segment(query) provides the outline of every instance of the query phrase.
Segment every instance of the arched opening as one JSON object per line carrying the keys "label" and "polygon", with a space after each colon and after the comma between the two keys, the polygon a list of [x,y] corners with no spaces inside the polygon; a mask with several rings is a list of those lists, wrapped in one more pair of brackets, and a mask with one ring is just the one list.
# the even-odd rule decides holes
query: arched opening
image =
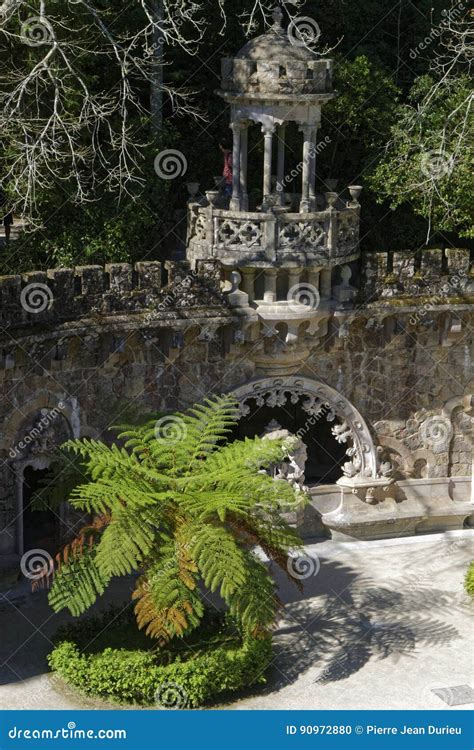
{"label": "arched opening", "polygon": [[58,515],[50,510],[35,510],[33,503],[34,495],[44,487],[43,481],[48,473],[48,469],[37,469],[32,466],[26,466],[23,472],[22,485],[22,511],[23,553],[32,549],[42,549],[52,555],[56,554],[59,542],[60,525]]}
{"label": "arched opening", "polygon": [[308,457],[305,469],[305,480],[307,484],[328,484],[336,482],[342,475],[342,466],[348,459],[346,453],[347,445],[338,442],[331,431],[331,426],[342,423],[337,417],[328,423],[323,412],[319,417],[309,415],[303,408],[300,400],[293,404],[289,398],[284,405],[271,407],[266,405],[258,406],[255,399],[250,399],[245,403],[249,408],[248,414],[242,417],[236,428],[232,438],[239,439],[264,434],[267,427],[271,422],[276,422],[283,428],[300,437],[305,444],[307,449]]}
{"label": "arched opening", "polygon": [[[306,444],[308,456],[305,468],[306,481],[310,484],[332,484],[344,475],[351,478],[358,476],[365,480],[378,477],[378,456],[370,431],[361,414],[343,395],[327,384],[298,376],[266,378],[252,382],[233,391],[240,408],[241,420],[235,431],[235,437],[262,435],[272,420],[283,428],[296,435]],[[271,429],[277,429],[277,424],[273,424]]]}

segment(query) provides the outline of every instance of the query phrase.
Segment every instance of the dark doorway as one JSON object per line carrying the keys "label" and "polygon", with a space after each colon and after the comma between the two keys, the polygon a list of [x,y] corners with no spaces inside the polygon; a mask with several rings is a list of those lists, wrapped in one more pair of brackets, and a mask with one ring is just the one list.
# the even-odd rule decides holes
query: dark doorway
{"label": "dark doorway", "polygon": [[250,407],[249,413],[241,419],[232,437],[236,440],[263,434],[267,425],[274,419],[283,428],[294,434],[298,433],[307,447],[308,457],[305,470],[306,484],[332,484],[342,476],[342,466],[345,461],[349,460],[346,454],[347,444],[337,442],[331,431],[332,425],[340,423],[337,419],[329,423],[323,413],[318,419],[312,417],[301,407],[300,403],[293,404],[288,400],[284,406],[274,407],[258,406],[254,400],[250,400],[245,403]]}
{"label": "dark doorway", "polygon": [[55,513],[49,510],[36,511],[32,509],[32,501],[34,494],[44,486],[43,481],[49,470],[37,470],[31,467],[26,467],[23,476],[23,511],[22,515],[23,527],[23,552],[33,549],[43,549],[52,555],[56,554],[59,540],[59,518]]}

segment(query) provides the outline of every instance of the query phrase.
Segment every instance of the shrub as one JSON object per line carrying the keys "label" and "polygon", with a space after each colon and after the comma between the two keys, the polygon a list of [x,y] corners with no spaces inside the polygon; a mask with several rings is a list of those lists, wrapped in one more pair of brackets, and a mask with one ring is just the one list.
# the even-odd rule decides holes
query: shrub
{"label": "shrub", "polygon": [[270,635],[260,639],[248,638],[243,641],[219,645],[190,654],[178,655],[172,663],[166,665],[158,664],[161,652],[107,648],[98,653],[81,653],[77,644],[72,641],[62,641],[48,657],[51,668],[68,683],[78,688],[87,694],[119,702],[143,705],[159,704],[163,707],[194,708],[211,702],[218,697],[237,690],[265,682],[264,673],[271,661],[272,651]]}
{"label": "shrub", "polygon": [[469,566],[466,573],[465,580],[465,588],[468,594],[474,597],[474,561],[472,561]]}

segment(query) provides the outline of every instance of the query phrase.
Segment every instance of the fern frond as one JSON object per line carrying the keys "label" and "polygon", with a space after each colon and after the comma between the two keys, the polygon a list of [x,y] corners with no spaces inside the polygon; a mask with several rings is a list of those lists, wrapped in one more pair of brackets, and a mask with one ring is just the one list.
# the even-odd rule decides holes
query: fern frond
{"label": "fern frond", "polygon": [[125,510],[114,513],[111,521],[105,530],[97,547],[95,562],[101,573],[106,576],[119,576],[128,574],[139,568],[145,557],[149,554],[155,539],[155,531],[145,513],[133,514]]}
{"label": "fern frond", "polygon": [[136,600],[135,611],[139,628],[146,628],[146,634],[164,643],[176,636],[182,636],[185,630],[197,627],[202,617],[204,609],[197,587],[196,573],[197,567],[186,549],[179,545],[169,545],[167,550],[168,554],[149,567],[145,576],[141,577],[132,596]]}
{"label": "fern frond", "polygon": [[213,592],[218,591],[226,602],[233,592],[246,581],[247,573],[247,562],[244,552],[240,549],[232,535],[227,529],[209,525],[197,525],[190,541],[190,548],[204,582],[207,587]]}
{"label": "fern frond", "polygon": [[247,567],[248,573],[245,582],[235,590],[229,600],[229,611],[242,625],[245,631],[256,637],[261,636],[268,632],[274,623],[277,611],[281,604],[275,593],[275,584],[268,574],[265,564],[257,560],[251,553],[247,553]]}
{"label": "fern frond", "polygon": [[75,554],[68,558],[68,562],[62,565],[55,574],[53,584],[49,596],[49,602],[56,613],[63,609],[68,609],[73,616],[79,616],[89,608],[96,600],[98,595],[103,594],[110,580],[110,576],[103,574],[96,565],[94,548],[87,548],[79,554]]}

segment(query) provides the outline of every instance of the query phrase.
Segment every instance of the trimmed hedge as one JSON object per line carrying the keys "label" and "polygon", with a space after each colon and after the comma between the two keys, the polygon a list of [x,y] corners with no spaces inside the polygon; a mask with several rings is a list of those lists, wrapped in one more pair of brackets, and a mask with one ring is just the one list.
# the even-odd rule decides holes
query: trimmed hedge
{"label": "trimmed hedge", "polygon": [[468,594],[474,597],[474,561],[472,561],[469,566],[466,573],[465,580],[465,588]]}
{"label": "trimmed hedge", "polygon": [[265,683],[264,673],[272,659],[271,637],[259,640],[252,639],[225,645],[219,645],[198,652],[186,659],[179,656],[171,663],[166,665],[158,664],[159,652],[108,648],[98,653],[81,653],[76,643],[62,640],[48,657],[50,667],[67,682],[89,695],[120,702],[169,708],[193,708],[212,702],[219,696],[257,684]]}

